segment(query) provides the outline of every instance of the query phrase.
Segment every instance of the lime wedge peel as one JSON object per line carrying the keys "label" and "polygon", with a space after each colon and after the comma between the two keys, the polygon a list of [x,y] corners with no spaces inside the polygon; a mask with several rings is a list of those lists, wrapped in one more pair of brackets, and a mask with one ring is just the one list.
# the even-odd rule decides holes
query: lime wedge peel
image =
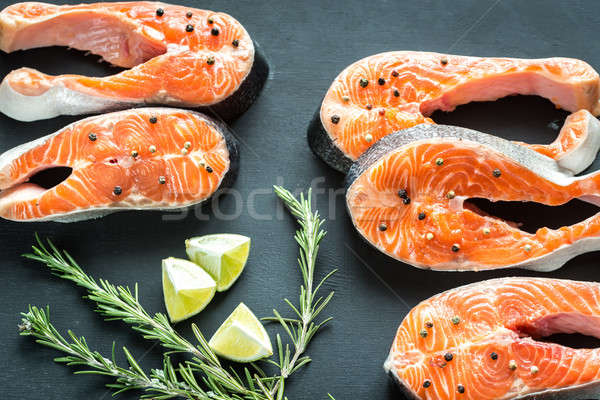
{"label": "lime wedge peel", "polygon": [[196,237],[186,240],[186,251],[189,259],[200,266],[210,274],[217,283],[217,291],[221,292],[230,288],[237,280],[243,271],[249,255],[251,239],[245,236],[236,234],[213,234],[199,237]]}
{"label": "lime wedge peel", "polygon": [[233,361],[245,363],[255,361],[262,358],[271,356],[273,353],[271,341],[264,327],[258,319],[244,303],[240,303],[232,313],[218,329],[209,341],[209,347],[219,356]]}
{"label": "lime wedge peel", "polygon": [[169,318],[173,324],[196,315],[208,305],[214,296],[216,291],[216,283],[209,274],[195,264],[187,260],[170,257],[162,261],[162,270],[163,292],[165,304]]}

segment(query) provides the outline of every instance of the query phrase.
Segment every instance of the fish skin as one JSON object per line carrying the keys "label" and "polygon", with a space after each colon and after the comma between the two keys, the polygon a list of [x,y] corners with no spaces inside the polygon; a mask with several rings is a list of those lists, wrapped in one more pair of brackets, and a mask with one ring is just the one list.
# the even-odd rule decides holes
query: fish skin
{"label": "fish skin", "polygon": [[[73,123],[54,133],[14,148],[0,155],[0,217],[19,222],[37,222],[41,221],[74,222],[100,217],[121,210],[176,210],[203,202],[219,191],[232,185],[239,169],[239,154],[237,142],[227,126],[195,111],[167,108],[139,108],[91,117]],[[51,167],[71,167],[73,173],[62,182],[47,190],[27,181],[32,175]],[[122,193],[118,195],[112,192],[115,186],[122,186]],[[97,136],[93,142],[89,137],[90,132]],[[165,177],[165,184],[160,184],[159,177]],[[158,119],[154,124],[149,120],[152,116]]]}
{"label": "fish skin", "polygon": [[[600,397],[599,349],[574,349],[537,340],[555,333],[580,333],[600,338],[600,283],[554,279],[514,277],[489,280],[460,287],[439,294],[420,303],[409,312],[398,329],[384,368],[409,399],[420,400],[526,400],[582,400]],[[453,354],[453,359],[440,368],[438,361],[447,351]],[[465,393],[459,394],[456,389],[458,384],[465,385]],[[510,360],[514,360],[517,366],[515,370],[508,368]],[[429,388],[422,387],[425,379],[432,381]],[[450,321],[456,315],[461,321],[455,325]],[[538,373],[531,374],[531,366],[538,366]],[[496,360],[489,358],[492,351],[498,355]],[[424,338],[419,334],[425,328],[428,333]],[[425,322],[433,322],[431,329],[425,326]]]}
{"label": "fish skin", "polygon": [[[571,112],[585,110],[596,116],[600,114],[600,79],[597,73],[583,61],[564,58],[530,59],[485,58],[410,51],[398,51],[378,54],[362,59],[350,65],[338,75],[327,92],[307,132],[309,143],[312,151],[331,167],[345,174],[350,165],[365,151],[385,135],[423,123],[436,123],[428,117],[436,110],[453,111],[456,106],[474,101],[490,101],[513,94],[538,95],[547,98],[557,106]],[[369,82],[363,89],[359,83],[360,78],[367,78]],[[335,115],[341,118],[338,123],[333,123],[330,118]],[[379,76],[385,79],[384,86],[377,83]],[[369,143],[364,137],[368,134],[373,138]],[[367,103],[373,107],[370,111],[366,107]],[[440,64],[443,59],[447,61],[446,65]],[[398,90],[398,96],[394,96],[394,90]],[[393,71],[399,76],[392,76]]]}
{"label": "fish skin", "polygon": [[[377,249],[394,258],[419,268],[439,270],[480,270],[516,267],[540,271],[550,271],[559,268],[576,255],[600,249],[600,213],[582,222],[555,230],[543,228],[532,234],[522,231],[506,221],[483,214],[462,202],[469,198],[486,198],[492,201],[530,201],[553,205],[563,204],[575,198],[600,206],[600,172],[577,177],[560,167],[558,162],[525,146],[490,135],[464,128],[440,125],[423,124],[386,136],[369,149],[353,164],[346,178],[346,205],[353,224],[361,236]],[[397,194],[399,189],[407,189],[412,201],[406,206]],[[435,165],[436,158],[444,158],[443,166]],[[455,190],[455,198],[447,199],[447,192]],[[416,216],[421,212],[426,212],[426,218],[421,221]],[[501,176],[495,177],[492,171],[497,168],[501,171]],[[588,150],[584,147],[575,148],[574,153]],[[378,229],[382,222],[386,224],[385,232]],[[459,245],[459,251],[451,251],[455,243]],[[427,240],[427,233],[434,235]]]}
{"label": "fish skin", "polygon": [[[155,2],[132,2],[84,4],[73,6],[57,6],[43,3],[27,2],[9,6],[0,13],[0,48],[5,52],[52,45],[67,46],[97,54],[112,64],[129,69],[111,76],[98,78],[75,75],[50,76],[29,68],[21,68],[8,74],[0,85],[0,111],[16,119],[29,121],[57,116],[109,111],[147,104],[163,104],[196,108],[229,121],[243,113],[257,97],[268,75],[268,65],[266,59],[240,23],[227,14]],[[158,8],[165,10],[162,18],[155,15]],[[194,27],[192,33],[185,30],[188,24]],[[213,65],[207,62],[210,56],[214,58]],[[210,32],[214,29],[219,30],[216,36]],[[185,16],[188,11],[192,12],[192,18]],[[237,47],[232,44],[234,39],[238,41]]]}
{"label": "fish skin", "polygon": [[328,165],[341,172],[349,170],[353,163],[351,159],[345,156],[345,155],[335,144],[330,135],[328,135],[320,121],[319,117],[319,110],[317,110],[307,130],[307,139],[310,147],[315,155],[316,155]]}

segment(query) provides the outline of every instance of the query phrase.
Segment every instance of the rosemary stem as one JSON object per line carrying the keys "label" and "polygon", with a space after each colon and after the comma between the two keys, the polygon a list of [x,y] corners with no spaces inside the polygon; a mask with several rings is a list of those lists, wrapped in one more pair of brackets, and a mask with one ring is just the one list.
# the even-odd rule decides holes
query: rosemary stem
{"label": "rosemary stem", "polygon": [[[36,337],[38,342],[53,348],[67,355],[68,357],[57,358],[56,362],[62,362],[72,365],[84,365],[92,369],[84,372],[110,376],[116,379],[116,383],[108,386],[113,387],[123,387],[139,389],[167,395],[171,398],[189,398],[189,394],[193,394],[198,399],[208,400],[207,396],[177,381],[178,386],[173,385],[169,386],[149,376],[140,369],[135,360],[129,369],[125,369],[117,365],[114,359],[114,346],[113,350],[113,360],[109,359],[96,352],[90,350],[84,338],[78,338],[69,330],[69,335],[74,342],[69,343],[56,329],[50,321],[49,310],[45,310],[30,305],[29,312],[23,314],[23,324],[19,326],[22,335]],[[153,373],[157,373],[163,370],[153,370]],[[128,351],[124,349],[127,355],[131,357]]]}
{"label": "rosemary stem", "polygon": [[299,260],[300,267],[303,271],[304,283],[303,301],[304,307],[301,306],[301,329],[294,343],[294,354],[287,364],[280,366],[280,379],[273,386],[270,392],[271,399],[281,398],[281,383],[291,375],[298,361],[305,351],[310,338],[308,332],[315,315],[314,300],[314,273],[316,266],[316,258],[319,248],[319,242],[322,238],[320,230],[321,223],[317,212],[313,212],[311,202],[311,192],[309,188],[306,200],[301,194],[299,202],[288,190],[275,186],[275,192],[297,218],[303,229],[297,232],[297,240],[300,246],[301,256]]}

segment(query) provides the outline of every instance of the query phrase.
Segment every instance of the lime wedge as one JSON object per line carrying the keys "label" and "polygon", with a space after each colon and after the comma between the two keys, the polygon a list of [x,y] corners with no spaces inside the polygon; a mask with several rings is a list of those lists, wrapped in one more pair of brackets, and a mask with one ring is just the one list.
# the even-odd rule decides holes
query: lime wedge
{"label": "lime wedge", "polygon": [[229,289],[241,274],[245,266],[249,253],[251,239],[245,236],[234,234],[214,234],[193,238],[186,240],[186,250],[189,258],[209,273],[217,283],[217,291],[221,292]]}
{"label": "lime wedge", "polygon": [[204,309],[210,302],[214,296],[216,291],[216,283],[209,274],[192,262],[185,260],[171,257],[163,260],[162,265],[162,275],[164,299],[168,314],[170,319],[173,323],[181,321],[195,315]]}
{"label": "lime wedge", "polygon": [[210,340],[209,343],[210,348],[218,355],[224,358],[238,362],[250,362],[273,355],[271,342],[269,336],[261,323],[252,312],[244,303],[240,303],[232,313],[219,328]]}

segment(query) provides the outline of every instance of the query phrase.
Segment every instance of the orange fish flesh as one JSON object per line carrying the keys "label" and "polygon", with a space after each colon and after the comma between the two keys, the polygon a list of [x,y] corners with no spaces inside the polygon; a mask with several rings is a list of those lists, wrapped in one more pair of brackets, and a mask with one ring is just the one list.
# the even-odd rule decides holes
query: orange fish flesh
{"label": "orange fish flesh", "polygon": [[12,4],[0,12],[0,49],[6,52],[49,46],[66,46],[98,55],[111,64],[129,69],[108,77],[91,77],[76,75],[51,76],[29,68],[22,68],[8,73],[0,86],[0,111],[13,118],[26,121],[48,118],[66,114],[71,115],[127,108],[148,103],[202,108],[228,120],[245,111],[257,96],[268,74],[267,64],[243,26],[228,14],[156,2],[130,2],[98,3],[60,6],[35,2]]}
{"label": "orange fish flesh", "polygon": [[308,137],[312,150],[329,165],[345,173],[351,164],[372,145],[387,134],[423,123],[435,123],[429,116],[436,110],[451,111],[460,105],[475,101],[491,101],[503,97],[516,94],[541,96],[550,100],[557,106],[571,112],[585,110],[595,116],[600,115],[600,82],[598,73],[586,63],[577,59],[559,58],[537,59],[485,58],[412,51],[399,51],[378,54],[357,61],[342,71],[333,82],[308,130]]}
{"label": "orange fish flesh", "polygon": [[[15,221],[51,221],[70,222],[99,217],[119,210],[176,209],[199,203],[212,196],[219,187],[231,184],[236,175],[239,157],[235,140],[224,125],[216,123],[204,115],[197,112],[167,108],[140,108],[91,117],[74,123],[55,133],[9,150],[0,156],[0,217]],[[36,174],[54,167],[68,167],[73,170],[67,178],[55,186],[47,188],[28,181]]]}
{"label": "orange fish flesh", "polygon": [[532,278],[506,278],[485,281],[453,289],[421,302],[404,318],[396,334],[385,368],[410,399],[427,400],[570,400],[598,398],[600,394],[600,349],[576,349],[549,342],[535,340],[557,333],[578,333],[600,338],[600,284],[593,282],[581,282],[565,280]]}
{"label": "orange fish flesh", "polygon": [[[542,271],[555,270],[576,255],[600,249],[600,213],[578,223],[556,229],[543,227],[532,233],[521,230],[517,225],[481,211],[469,200],[478,198],[493,201],[533,202],[553,206],[564,204],[574,199],[600,205],[600,172],[575,177],[554,159],[533,150],[527,146],[464,128],[430,124],[422,124],[385,137],[363,154],[351,168],[346,178],[346,204],[354,226],[365,239],[379,250],[396,259],[420,268],[443,270],[476,270],[518,267]],[[577,141],[564,141],[566,147],[555,154],[567,154],[575,160],[586,158],[590,148]]]}

